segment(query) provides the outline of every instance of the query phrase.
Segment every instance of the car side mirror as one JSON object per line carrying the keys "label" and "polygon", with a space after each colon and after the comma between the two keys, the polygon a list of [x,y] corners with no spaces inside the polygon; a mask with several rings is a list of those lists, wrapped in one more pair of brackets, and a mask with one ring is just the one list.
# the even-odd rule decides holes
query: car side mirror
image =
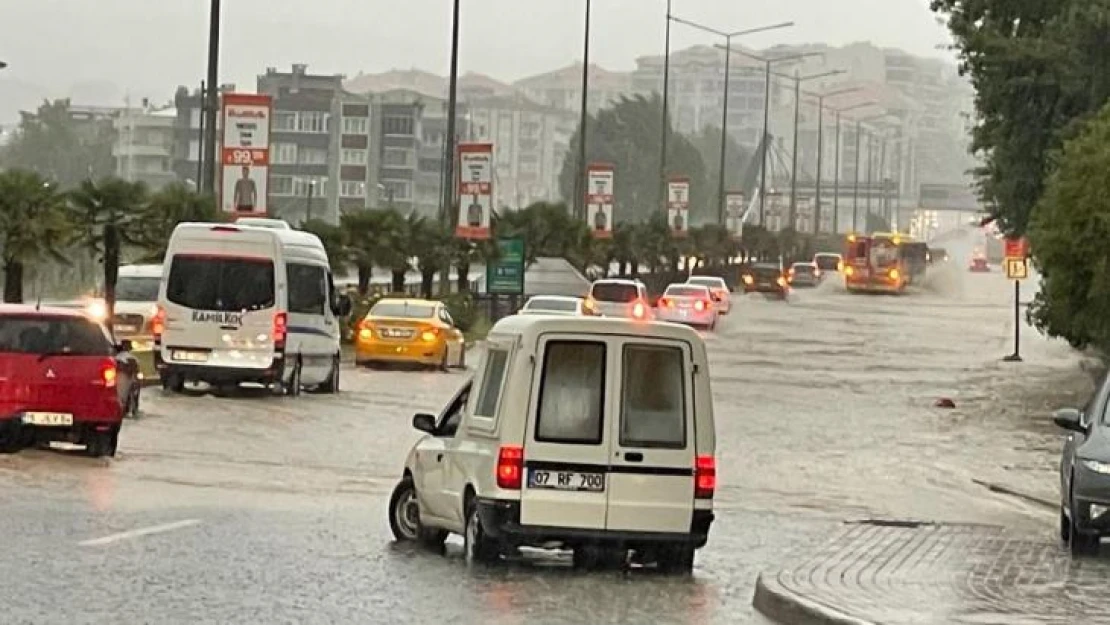
{"label": "car side mirror", "polygon": [[1059,427],[1066,430],[1077,432],[1086,433],[1087,429],[1082,422],[1082,412],[1074,408],[1064,408],[1058,410],[1053,413],[1053,421]]}
{"label": "car side mirror", "polygon": [[413,418],[412,424],[414,428],[425,433],[434,434],[436,427],[435,416],[425,413],[418,413]]}
{"label": "car side mirror", "polygon": [[118,352],[129,352],[133,351],[133,342],[129,339],[123,339],[118,342],[117,347]]}
{"label": "car side mirror", "polygon": [[348,295],[343,294],[338,296],[333,307],[333,313],[338,317],[347,317],[351,313],[353,306],[351,299]]}

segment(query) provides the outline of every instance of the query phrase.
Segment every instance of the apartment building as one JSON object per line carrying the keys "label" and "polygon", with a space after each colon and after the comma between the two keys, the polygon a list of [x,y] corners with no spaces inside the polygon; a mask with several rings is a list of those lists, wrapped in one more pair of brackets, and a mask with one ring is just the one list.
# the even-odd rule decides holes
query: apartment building
{"label": "apartment building", "polygon": [[[582,64],[578,63],[573,65],[522,79],[512,85],[533,101],[558,109],[578,112],[581,108]],[[609,107],[621,99],[636,92],[631,74],[610,71],[591,63],[588,70],[589,90],[587,97],[587,110],[592,114],[596,113],[599,109]]]}
{"label": "apartment building", "polygon": [[115,137],[112,154],[116,162],[116,175],[128,181],[145,183],[149,188],[157,190],[178,179],[174,167],[175,129],[177,110],[171,106],[154,108],[145,100],[140,108],[123,108],[112,121]]}

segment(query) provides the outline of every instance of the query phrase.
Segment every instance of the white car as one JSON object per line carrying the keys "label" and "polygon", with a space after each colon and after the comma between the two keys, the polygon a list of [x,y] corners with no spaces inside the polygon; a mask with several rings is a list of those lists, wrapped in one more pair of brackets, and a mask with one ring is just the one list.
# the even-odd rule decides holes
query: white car
{"label": "white car", "polygon": [[713,518],[713,498],[716,485],[715,430],[708,360],[704,342],[691,328],[670,324],[642,323],[621,319],[514,315],[500,320],[488,333],[487,347],[474,376],[440,415],[417,414],[412,425],[426,434],[411,450],[390,501],[388,518],[395,538],[440,547],[450,532],[463,535],[466,561],[494,561],[520,547],[573,549],[578,566],[589,566],[597,561],[626,562],[630,551],[639,561],[686,572],[692,567],[695,551],[705,545]]}
{"label": "white car", "polygon": [[668,287],[658,302],[656,312],[656,320],[679,323],[711,330],[715,328],[718,317],[718,311],[709,288],[704,285],[688,284],[673,284]]}
{"label": "white car", "polygon": [[731,309],[731,291],[727,283],[723,278],[711,276],[690,276],[687,281],[688,284],[700,285],[708,287],[716,305],[718,312],[723,315],[729,313]]}
{"label": "white car", "polygon": [[600,315],[587,309],[585,298],[564,296],[535,296],[530,298],[518,312],[518,314],[534,315],[538,314],[568,316],[581,316]]}
{"label": "white car", "polygon": [[592,283],[589,295],[586,299],[588,309],[607,317],[620,317],[641,320],[651,320],[652,312],[646,286],[638,280],[622,279],[600,279]]}

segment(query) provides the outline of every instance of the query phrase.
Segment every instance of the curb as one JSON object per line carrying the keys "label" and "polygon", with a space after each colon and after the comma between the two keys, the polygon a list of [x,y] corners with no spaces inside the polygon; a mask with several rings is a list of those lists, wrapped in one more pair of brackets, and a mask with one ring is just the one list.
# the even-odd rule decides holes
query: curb
{"label": "curb", "polygon": [[776,579],[768,578],[761,573],[757,579],[752,605],[758,612],[775,621],[792,625],[879,625],[872,622],[849,616],[803,596],[798,593],[788,589]]}

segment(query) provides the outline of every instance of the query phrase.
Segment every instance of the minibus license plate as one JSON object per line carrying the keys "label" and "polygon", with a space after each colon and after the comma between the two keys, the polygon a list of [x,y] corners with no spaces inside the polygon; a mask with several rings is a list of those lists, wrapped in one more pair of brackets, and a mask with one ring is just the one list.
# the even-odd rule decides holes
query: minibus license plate
{"label": "minibus license plate", "polygon": [[528,488],[594,492],[605,492],[605,473],[588,473],[569,471],[540,470],[532,469],[529,474]]}
{"label": "minibus license plate", "polygon": [[172,352],[172,359],[176,361],[193,362],[205,362],[208,358],[207,352],[193,351],[176,350]]}

